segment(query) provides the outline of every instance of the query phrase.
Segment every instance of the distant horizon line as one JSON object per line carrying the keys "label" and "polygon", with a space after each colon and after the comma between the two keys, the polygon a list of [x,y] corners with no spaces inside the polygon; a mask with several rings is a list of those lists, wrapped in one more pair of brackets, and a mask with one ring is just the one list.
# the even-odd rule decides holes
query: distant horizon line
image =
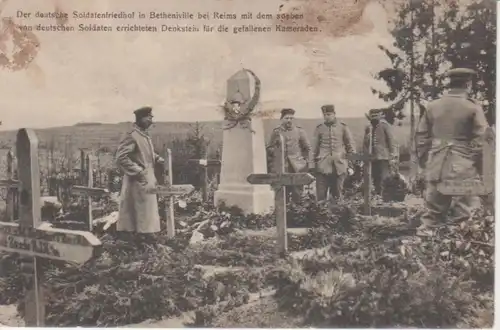
{"label": "distant horizon line", "polygon": [[[133,121],[107,122],[82,121],[84,122],[78,122],[74,124],[68,125],[63,125],[44,127],[27,126],[15,128],[2,129],[2,126],[0,126],[0,132],[16,131],[23,128],[27,128],[36,130],[51,129],[73,127],[82,126],[89,125],[87,126],[96,125],[113,125],[126,124],[133,123]],[[201,123],[214,122],[224,122],[224,118],[219,120],[202,120],[192,121],[180,120],[158,121],[154,121],[153,124],[157,123],[188,123],[192,124],[197,122]],[[296,120],[321,120],[323,117],[317,117],[313,118],[309,117],[307,118],[295,117]],[[358,116],[354,117],[336,117],[342,119],[365,119],[365,116]],[[278,118],[263,118],[263,120],[281,120]]]}

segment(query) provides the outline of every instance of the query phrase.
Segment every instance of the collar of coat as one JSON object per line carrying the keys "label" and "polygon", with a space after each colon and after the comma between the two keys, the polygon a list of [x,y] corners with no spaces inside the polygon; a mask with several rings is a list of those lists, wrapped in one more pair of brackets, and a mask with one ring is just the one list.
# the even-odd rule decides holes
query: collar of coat
{"label": "collar of coat", "polygon": [[458,88],[453,88],[449,90],[448,90],[446,94],[446,95],[454,97],[467,97],[468,95],[467,91],[466,89]]}
{"label": "collar of coat", "polygon": [[279,128],[283,131],[292,131],[295,127],[296,126],[292,124],[290,127],[286,127],[282,125],[279,126]]}
{"label": "collar of coat", "polygon": [[338,124],[338,119],[335,119],[331,122],[324,122],[324,125],[328,126],[326,127],[334,126]]}
{"label": "collar of coat", "polygon": [[134,131],[135,131],[141,135],[147,138],[151,138],[150,137],[147,130],[145,130],[141,128],[136,124],[134,122],[133,127]]}

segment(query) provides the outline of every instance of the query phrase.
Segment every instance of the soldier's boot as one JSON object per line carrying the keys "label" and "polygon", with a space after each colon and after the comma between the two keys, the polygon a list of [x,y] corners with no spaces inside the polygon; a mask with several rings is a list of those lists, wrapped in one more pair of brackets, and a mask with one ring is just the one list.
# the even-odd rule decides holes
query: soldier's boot
{"label": "soldier's boot", "polygon": [[437,189],[436,184],[428,183],[427,188],[425,194],[425,201],[426,211],[421,218],[421,225],[417,229],[417,236],[430,236],[434,235],[435,230],[444,225],[446,221],[447,214],[453,197],[441,194]]}
{"label": "soldier's boot", "polygon": [[476,196],[462,196],[457,198],[451,203],[449,219],[449,223],[458,224],[462,222],[467,221],[472,217],[473,210],[480,208],[481,206],[480,198]]}

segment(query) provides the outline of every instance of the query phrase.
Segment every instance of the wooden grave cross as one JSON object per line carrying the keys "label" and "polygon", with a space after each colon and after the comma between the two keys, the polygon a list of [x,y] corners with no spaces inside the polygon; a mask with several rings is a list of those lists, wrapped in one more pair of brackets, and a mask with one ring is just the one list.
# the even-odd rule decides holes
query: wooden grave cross
{"label": "wooden grave cross", "polygon": [[221,165],[221,161],[217,159],[208,159],[208,151],[206,151],[204,159],[189,159],[188,162],[191,163],[198,165],[201,168],[202,172],[202,198],[205,203],[208,199],[208,168],[211,167],[220,167]]}
{"label": "wooden grave cross", "polygon": [[302,186],[311,184],[315,179],[310,173],[285,173],[285,149],[283,136],[280,134],[276,157],[278,173],[251,174],[247,177],[247,181],[251,184],[270,184],[275,192],[275,214],[277,227],[278,245],[278,252],[284,254],[288,251],[287,236],[286,203],[286,186]]}
{"label": "wooden grave cross", "polygon": [[93,172],[93,157],[90,153],[85,155],[85,153],[82,149],[81,154],[81,159],[83,159],[81,171],[82,181],[86,181],[87,185],[83,186],[76,185],[71,187],[71,194],[80,196],[86,199],[86,203],[88,208],[87,217],[88,230],[91,231],[93,230],[92,203],[92,198],[95,197],[108,196],[110,193],[108,189],[94,187]]}
{"label": "wooden grave cross", "polygon": [[462,180],[451,180],[438,183],[437,188],[440,193],[444,195],[455,196],[485,196],[494,192],[495,184],[495,134],[492,128],[490,126],[486,131],[483,139],[482,160],[482,174],[480,179]]}
{"label": "wooden grave cross", "polygon": [[171,149],[166,148],[165,153],[164,161],[166,162],[168,174],[166,177],[166,182],[160,182],[161,184],[156,186],[154,189],[149,189],[146,193],[152,194],[156,194],[159,196],[164,196],[166,199],[166,208],[164,211],[165,217],[167,221],[167,237],[172,238],[175,236],[174,202],[173,197],[177,195],[185,195],[190,193],[194,190],[194,186],[189,184],[179,185],[173,185],[172,168],[172,154]]}
{"label": "wooden grave cross", "polygon": [[364,211],[365,215],[371,215],[371,194],[372,172],[372,166],[373,156],[372,152],[373,148],[372,143],[372,135],[373,133],[371,125],[368,125],[367,140],[363,145],[363,153],[361,154],[355,153],[347,156],[348,160],[354,160],[363,161],[363,184],[364,206]]}
{"label": "wooden grave cross", "polygon": [[53,228],[42,225],[40,202],[40,177],[38,155],[38,140],[33,130],[24,128],[18,131],[16,144],[18,163],[18,176],[19,216],[18,223],[10,222],[0,222],[0,250],[19,254],[27,259],[24,269],[30,269],[27,275],[27,282],[25,288],[25,327],[43,327],[45,323],[45,301],[43,285],[44,277],[41,263],[46,259],[60,260],[79,265],[83,264],[95,255],[96,250],[101,244],[98,238],[88,232]]}

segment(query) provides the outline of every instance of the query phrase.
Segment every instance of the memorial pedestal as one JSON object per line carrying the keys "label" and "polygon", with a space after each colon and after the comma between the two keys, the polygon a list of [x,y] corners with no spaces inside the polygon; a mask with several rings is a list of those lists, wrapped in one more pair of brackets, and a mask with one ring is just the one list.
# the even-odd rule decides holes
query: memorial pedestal
{"label": "memorial pedestal", "polygon": [[267,173],[267,165],[263,124],[262,119],[258,118],[252,118],[251,122],[247,122],[247,126],[241,124],[223,131],[223,144],[220,183],[218,189],[214,195],[214,202],[217,207],[222,201],[227,206],[235,206],[241,208],[245,214],[259,214],[271,212],[274,207],[274,192],[269,185],[253,185],[248,182],[247,178],[250,174],[257,173]]}

